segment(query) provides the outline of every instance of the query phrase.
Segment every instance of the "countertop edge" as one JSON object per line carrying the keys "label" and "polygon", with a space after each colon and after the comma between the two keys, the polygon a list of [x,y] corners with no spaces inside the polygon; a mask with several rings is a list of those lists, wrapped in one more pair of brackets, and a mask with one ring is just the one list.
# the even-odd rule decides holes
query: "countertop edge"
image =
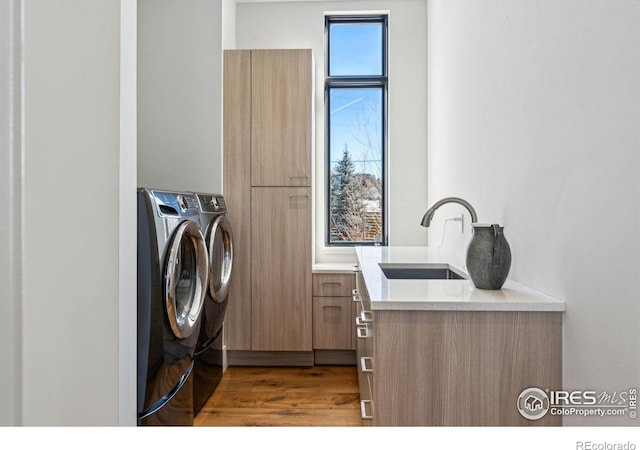
{"label": "countertop edge", "polygon": [[378,311],[464,311],[473,312],[473,311],[484,312],[564,312],[565,308],[563,303],[502,303],[498,302],[490,303],[447,302],[430,301],[418,303],[414,302],[392,301],[387,302],[383,301],[371,301],[371,310]]}
{"label": "countertop edge", "polygon": [[331,274],[346,274],[353,273],[353,266],[357,263],[318,263],[312,264],[312,274],[320,274],[324,273]]}

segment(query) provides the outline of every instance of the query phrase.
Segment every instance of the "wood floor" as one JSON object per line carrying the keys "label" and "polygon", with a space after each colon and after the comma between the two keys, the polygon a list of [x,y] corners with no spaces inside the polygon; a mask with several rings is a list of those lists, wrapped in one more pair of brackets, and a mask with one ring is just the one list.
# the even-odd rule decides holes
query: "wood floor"
{"label": "wood floor", "polygon": [[226,370],[218,387],[194,420],[194,426],[298,426],[302,427],[317,426],[362,426],[358,387],[357,372],[355,366],[317,366],[308,368],[274,367],[243,367],[233,366]]}

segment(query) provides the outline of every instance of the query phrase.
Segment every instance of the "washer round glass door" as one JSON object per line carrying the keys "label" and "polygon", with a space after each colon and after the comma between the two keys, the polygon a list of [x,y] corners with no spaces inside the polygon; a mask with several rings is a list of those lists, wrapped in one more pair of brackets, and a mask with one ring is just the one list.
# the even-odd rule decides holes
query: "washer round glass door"
{"label": "washer round glass door", "polygon": [[220,214],[212,223],[209,230],[208,237],[209,267],[209,293],[214,302],[224,302],[228,295],[229,285],[232,270],[233,260],[233,238],[230,223],[226,216]]}
{"label": "washer round glass door", "polygon": [[166,313],[172,331],[177,338],[183,339],[192,335],[195,330],[202,310],[207,281],[207,249],[202,233],[198,224],[192,221],[184,221],[175,230],[167,255],[165,267],[165,284],[164,288]]}

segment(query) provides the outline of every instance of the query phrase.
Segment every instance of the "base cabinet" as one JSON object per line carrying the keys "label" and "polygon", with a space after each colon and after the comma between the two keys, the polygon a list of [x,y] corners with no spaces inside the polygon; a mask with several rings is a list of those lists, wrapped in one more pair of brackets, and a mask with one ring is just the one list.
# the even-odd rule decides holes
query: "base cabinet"
{"label": "base cabinet", "polygon": [[528,420],[521,415],[517,407],[518,398],[525,389],[533,387],[558,391],[562,385],[562,312],[447,311],[371,310],[363,280],[360,274],[354,296],[358,298],[358,371],[362,404],[363,423],[380,426],[523,426],[562,425],[562,417],[549,414],[538,420]]}
{"label": "base cabinet", "polygon": [[313,273],[313,346],[316,364],[347,364],[351,365],[355,363],[354,326],[354,307],[352,299],[352,293],[354,285],[354,277],[352,273]]}

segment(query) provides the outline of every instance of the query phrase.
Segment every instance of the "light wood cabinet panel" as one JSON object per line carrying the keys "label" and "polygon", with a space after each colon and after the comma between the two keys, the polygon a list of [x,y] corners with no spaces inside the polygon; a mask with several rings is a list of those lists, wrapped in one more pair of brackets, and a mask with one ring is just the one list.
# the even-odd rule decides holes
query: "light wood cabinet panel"
{"label": "light wood cabinet panel", "polygon": [[251,213],[250,172],[251,136],[249,131],[251,126],[251,51],[225,51],[224,56],[224,134],[223,191],[233,232],[234,244],[234,255],[232,279],[230,285],[227,310],[225,317],[225,343],[229,349],[251,350],[251,331],[248,325],[251,314]]}
{"label": "light wood cabinet panel", "polygon": [[311,186],[311,175],[313,67],[311,50],[253,50],[252,55],[252,72],[251,172],[252,186]]}
{"label": "light wood cabinet panel", "polygon": [[311,235],[311,188],[255,187],[251,189],[252,197],[251,219],[252,223],[252,265],[251,269],[252,303],[252,349],[266,351],[312,351]]}
{"label": "light wood cabinet panel", "polygon": [[524,389],[531,387],[554,390],[561,389],[562,313],[544,312],[401,311],[386,311],[375,311],[373,400],[375,405],[373,424],[384,426],[525,426],[562,425],[562,417],[549,414],[536,421],[527,420],[520,415],[516,406],[518,397]]}
{"label": "light wood cabinet panel", "polygon": [[342,297],[351,296],[354,283],[354,278],[353,274],[344,274],[318,273],[313,275],[313,295],[319,297]]}
{"label": "light wood cabinet panel", "polygon": [[352,302],[351,297],[313,297],[313,349],[341,350],[347,350],[351,348],[352,334]]}

